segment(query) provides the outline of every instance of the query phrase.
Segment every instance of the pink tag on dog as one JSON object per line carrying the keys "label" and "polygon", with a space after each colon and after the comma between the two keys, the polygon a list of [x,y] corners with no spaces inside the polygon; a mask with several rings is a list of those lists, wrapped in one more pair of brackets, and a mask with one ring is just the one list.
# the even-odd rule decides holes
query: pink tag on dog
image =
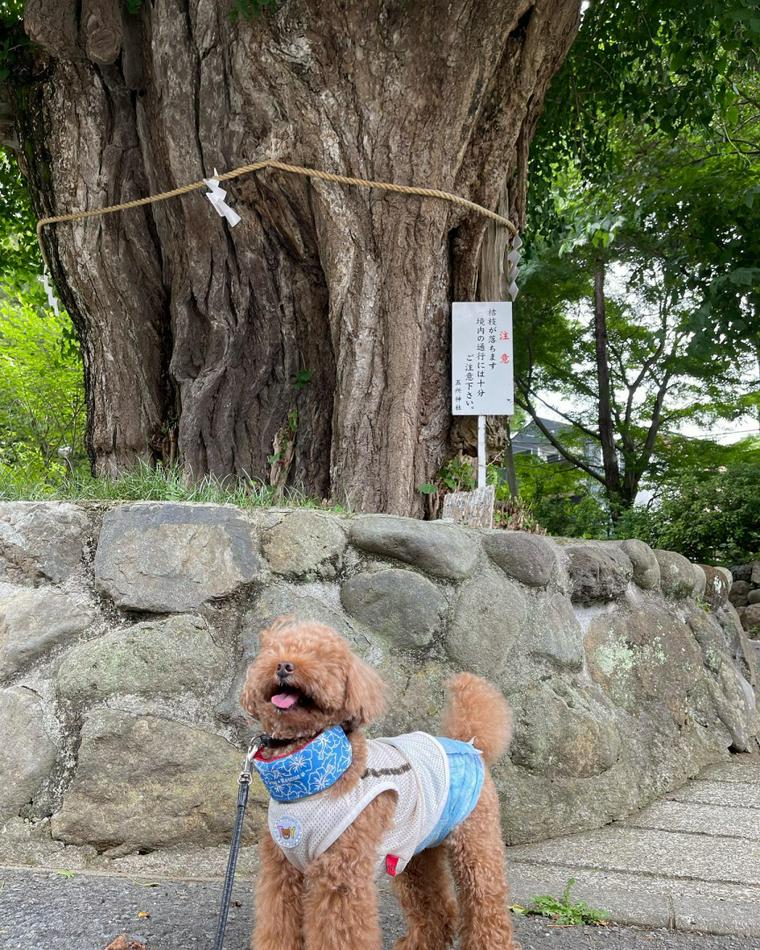
{"label": "pink tag on dog", "polygon": [[386,871],[388,875],[395,877],[397,873],[397,867],[399,860],[399,856],[392,854],[386,854]]}

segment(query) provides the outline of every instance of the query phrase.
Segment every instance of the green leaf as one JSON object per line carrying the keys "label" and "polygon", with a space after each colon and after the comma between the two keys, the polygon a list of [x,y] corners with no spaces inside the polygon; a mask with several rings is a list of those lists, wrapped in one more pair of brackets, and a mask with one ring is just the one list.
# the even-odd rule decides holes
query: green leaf
{"label": "green leaf", "polygon": [[294,376],[294,384],[297,389],[301,389],[312,381],[313,376],[313,372],[309,370],[301,370]]}

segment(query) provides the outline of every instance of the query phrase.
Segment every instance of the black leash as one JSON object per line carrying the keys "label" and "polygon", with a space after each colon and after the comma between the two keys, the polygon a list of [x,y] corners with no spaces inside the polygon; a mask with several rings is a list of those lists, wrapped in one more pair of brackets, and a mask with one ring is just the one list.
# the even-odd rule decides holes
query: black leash
{"label": "black leash", "polygon": [[239,782],[236,817],[222,895],[222,899],[216,935],[212,950],[222,950],[234,880],[235,872],[240,849],[245,812],[249,795],[253,759],[260,748],[266,744],[265,737],[259,736],[252,740],[245,758],[238,782]]}

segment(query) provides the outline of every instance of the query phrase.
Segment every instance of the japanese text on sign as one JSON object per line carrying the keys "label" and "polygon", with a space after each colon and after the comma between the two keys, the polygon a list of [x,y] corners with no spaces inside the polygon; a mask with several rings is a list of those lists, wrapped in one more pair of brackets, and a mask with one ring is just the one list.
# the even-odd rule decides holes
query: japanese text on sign
{"label": "japanese text on sign", "polygon": [[512,415],[514,411],[513,385],[512,304],[508,302],[453,303],[452,311],[452,414],[457,415]]}

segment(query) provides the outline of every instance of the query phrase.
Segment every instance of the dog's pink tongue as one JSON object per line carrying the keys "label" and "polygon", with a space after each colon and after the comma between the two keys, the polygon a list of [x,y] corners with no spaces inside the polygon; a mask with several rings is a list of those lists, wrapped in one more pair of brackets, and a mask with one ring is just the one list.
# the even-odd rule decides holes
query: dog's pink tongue
{"label": "dog's pink tongue", "polygon": [[296,695],[288,693],[282,693],[272,696],[271,702],[277,707],[281,709],[289,709],[296,703],[297,699]]}

